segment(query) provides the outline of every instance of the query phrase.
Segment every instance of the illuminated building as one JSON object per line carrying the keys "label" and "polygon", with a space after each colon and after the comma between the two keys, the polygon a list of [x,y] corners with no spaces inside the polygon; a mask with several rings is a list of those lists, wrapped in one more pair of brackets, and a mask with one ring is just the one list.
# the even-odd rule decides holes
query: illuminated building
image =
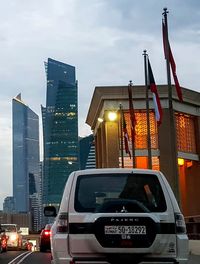
{"label": "illuminated building", "polygon": [[[170,123],[170,114],[168,106],[168,87],[165,85],[157,85],[163,111],[163,118],[162,123],[159,127],[155,120],[152,97],[149,93],[150,115],[150,131],[152,162],[152,169],[161,170],[166,176],[175,193],[179,193],[180,202],[183,212],[187,216],[200,214],[200,203],[198,202],[200,197],[199,189],[200,183],[200,93],[182,87],[183,97],[183,103],[178,100],[174,86],[172,86],[174,117],[174,130],[171,134],[169,129]],[[108,112],[113,111],[119,113],[120,105],[122,106],[127,126],[129,137],[131,137],[128,92],[128,86],[105,86],[95,88],[94,92],[87,116],[86,123],[91,126],[95,138],[96,158],[96,168],[117,167],[122,167],[122,156],[124,163],[124,167],[132,168],[132,161],[126,152],[121,150],[121,135],[119,118],[115,121],[108,120]],[[136,124],[135,129],[135,159],[137,168],[148,168],[147,120],[146,117],[146,90],[145,86],[132,86],[133,99],[133,103],[135,111]],[[176,175],[172,165],[174,162],[178,173],[178,179],[175,179]],[[172,145],[175,137],[176,146]],[[174,146],[177,151],[173,152]]]}
{"label": "illuminated building", "polygon": [[43,135],[44,150],[43,173],[43,204],[54,204],[55,206],[59,206],[64,186],[69,175],[72,171],[77,170],[79,165],[78,158],[78,131],[77,88],[77,84],[75,76],[75,67],[49,58],[47,63],[45,64],[46,68],[47,80],[46,107],[42,107]]}

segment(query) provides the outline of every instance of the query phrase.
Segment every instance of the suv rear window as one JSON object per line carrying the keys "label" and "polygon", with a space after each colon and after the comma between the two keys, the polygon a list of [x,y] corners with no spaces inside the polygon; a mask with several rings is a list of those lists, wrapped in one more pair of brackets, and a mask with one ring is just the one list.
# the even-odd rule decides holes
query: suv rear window
{"label": "suv rear window", "polygon": [[119,213],[120,212],[162,212],[166,211],[166,204],[163,192],[157,177],[156,175],[148,174],[134,174],[117,173],[113,174],[104,174],[86,175],[82,175],[78,177],[75,195],[75,204],[74,204],[76,212],[102,212],[106,213],[113,212]]}
{"label": "suv rear window", "polygon": [[2,224],[2,228],[5,229],[6,232],[17,232],[17,229],[15,225],[10,225]]}

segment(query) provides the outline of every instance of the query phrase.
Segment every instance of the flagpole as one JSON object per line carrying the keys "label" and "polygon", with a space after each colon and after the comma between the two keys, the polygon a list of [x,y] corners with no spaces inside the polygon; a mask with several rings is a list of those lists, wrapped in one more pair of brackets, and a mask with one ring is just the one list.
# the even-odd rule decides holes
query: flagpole
{"label": "flagpole", "polygon": [[164,11],[163,14],[165,29],[165,38],[166,56],[167,79],[168,87],[168,94],[169,106],[170,126],[170,130],[172,149],[172,153],[171,153],[173,156],[172,162],[173,161],[172,167],[174,172],[174,191],[177,199],[180,205],[179,181],[179,176],[177,162],[177,156],[176,139],[176,135],[174,118],[174,114],[172,98],[172,87],[171,83],[170,64],[170,58],[169,60],[170,49],[168,37],[168,29],[167,12],[168,14],[167,8],[164,8],[163,11]]}
{"label": "flagpole", "polygon": [[135,124],[132,123],[136,121],[134,120],[133,122],[133,115],[132,117],[133,112],[131,111],[133,111],[132,94],[132,81],[130,81],[128,86],[129,92],[129,109],[130,113],[131,127],[131,134],[132,150],[132,164],[133,168],[136,168],[135,151]]}
{"label": "flagpole", "polygon": [[163,17],[164,17],[164,21],[166,30],[165,32],[166,36],[165,42],[166,48],[166,62],[167,74],[168,90],[169,109],[172,110],[173,110],[172,97],[172,93],[171,78],[170,69],[169,52],[169,46],[168,33],[168,29],[167,12],[168,14],[167,8],[162,9],[164,10]]}
{"label": "flagpole", "polygon": [[120,143],[121,147],[121,158],[122,168],[124,168],[124,161],[123,146],[123,133],[122,118],[122,106],[121,103],[119,107],[120,109],[120,141],[121,145]]}
{"label": "flagpole", "polygon": [[149,88],[147,74],[147,57],[148,55],[146,50],[143,51],[144,61],[144,68],[145,78],[146,94],[146,111],[147,127],[147,142],[148,158],[148,168],[151,169],[152,169],[152,160],[151,143],[150,128],[150,124],[149,107]]}

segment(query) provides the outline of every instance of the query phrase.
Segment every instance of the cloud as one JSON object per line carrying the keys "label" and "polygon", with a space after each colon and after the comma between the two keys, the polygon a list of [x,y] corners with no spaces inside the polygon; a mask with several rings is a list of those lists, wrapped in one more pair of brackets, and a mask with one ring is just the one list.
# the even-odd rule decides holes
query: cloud
{"label": "cloud", "polygon": [[[12,178],[10,177],[11,173],[11,159],[12,155],[11,148],[11,125],[8,118],[0,117],[0,139],[1,145],[0,143],[1,160],[0,158],[1,166],[1,172],[0,183],[1,181],[0,188],[0,207],[2,207],[4,198],[12,193]],[[1,101],[1,106],[5,106],[5,102]]]}
{"label": "cloud", "polygon": [[46,95],[46,79],[44,67],[44,63],[49,57],[75,66],[78,83],[79,119],[79,135],[83,136],[91,133],[90,128],[84,123],[95,86],[102,85],[126,85],[130,79],[136,84],[144,84],[143,61],[142,50],[147,49],[157,83],[166,83],[165,61],[163,55],[161,25],[162,14],[164,5],[168,7],[169,36],[171,45],[177,65],[177,73],[181,84],[185,87],[200,91],[198,80],[199,76],[200,62],[197,58],[200,42],[200,0],[185,1],[181,0],[146,0],[142,1],[122,0],[46,0],[40,1],[14,0],[2,2],[0,12],[0,56],[1,60],[0,75],[0,151],[5,154],[0,156],[0,169],[7,180],[0,191],[9,193],[11,189],[12,175],[11,125],[12,115],[11,106],[12,98],[21,92],[23,101],[41,117],[40,108],[41,104],[45,105]]}

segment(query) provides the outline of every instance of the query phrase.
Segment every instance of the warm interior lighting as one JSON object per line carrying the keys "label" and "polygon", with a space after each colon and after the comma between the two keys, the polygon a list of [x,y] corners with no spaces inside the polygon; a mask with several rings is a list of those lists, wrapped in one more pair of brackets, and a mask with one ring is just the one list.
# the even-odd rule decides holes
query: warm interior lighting
{"label": "warm interior lighting", "polygon": [[99,117],[98,120],[101,124],[103,121],[103,119]]}
{"label": "warm interior lighting", "polygon": [[109,121],[115,121],[117,118],[117,113],[115,112],[108,112],[108,117]]}
{"label": "warm interior lighting", "polygon": [[186,163],[186,167],[189,168],[193,166],[193,161],[187,161]]}
{"label": "warm interior lighting", "polygon": [[178,158],[178,164],[179,166],[183,166],[184,164],[184,159],[182,158]]}
{"label": "warm interior lighting", "polygon": [[[147,149],[147,125],[146,112],[141,111],[139,112],[135,112],[136,123],[135,130],[135,148],[138,149]],[[155,116],[153,112],[150,112],[150,126],[151,144],[151,148],[154,149],[158,149],[158,138],[157,125],[155,121]],[[125,112],[124,114],[128,132],[129,136],[131,136],[131,131],[130,114],[129,112]]]}

